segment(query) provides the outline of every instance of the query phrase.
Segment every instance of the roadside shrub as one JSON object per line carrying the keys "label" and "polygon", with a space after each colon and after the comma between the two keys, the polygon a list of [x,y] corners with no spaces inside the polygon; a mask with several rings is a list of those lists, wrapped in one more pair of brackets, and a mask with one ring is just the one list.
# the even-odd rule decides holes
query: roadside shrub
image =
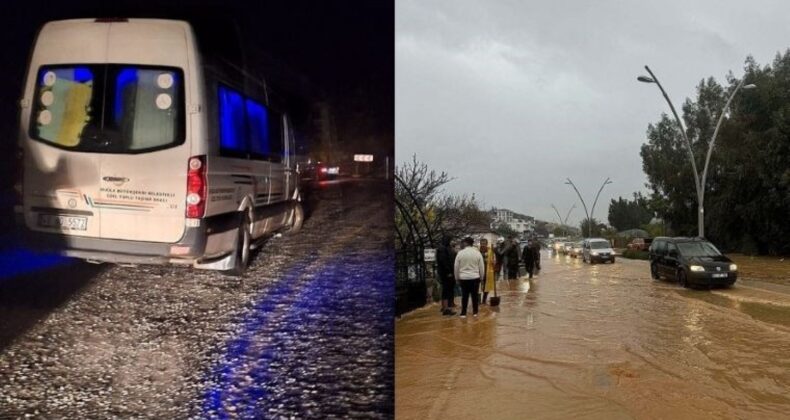
{"label": "roadside shrub", "polygon": [[631,259],[648,260],[649,258],[649,253],[646,251],[630,250],[626,250],[622,253],[622,257]]}

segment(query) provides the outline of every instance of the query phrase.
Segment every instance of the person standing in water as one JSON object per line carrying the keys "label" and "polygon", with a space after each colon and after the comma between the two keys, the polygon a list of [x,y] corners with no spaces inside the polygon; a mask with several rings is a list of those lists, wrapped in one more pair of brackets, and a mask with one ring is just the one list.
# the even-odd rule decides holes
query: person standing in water
{"label": "person standing in water", "polygon": [[477,317],[479,306],[479,283],[481,279],[485,277],[485,264],[482,255],[477,248],[474,247],[474,240],[470,237],[466,237],[463,241],[464,248],[457,254],[454,264],[454,271],[455,277],[461,286],[462,292],[462,307],[460,317],[466,318],[468,304],[470,296],[472,297],[473,316]]}
{"label": "person standing in water", "polygon": [[514,236],[510,236],[507,241],[504,252],[507,260],[507,280],[518,279],[519,273],[519,262],[520,258],[519,251],[519,246]]}
{"label": "person standing in water", "polygon": [[482,298],[481,303],[486,305],[488,294],[492,291],[494,287],[495,276],[494,272],[495,268],[494,267],[496,263],[493,248],[488,245],[487,239],[483,238],[480,241],[480,245],[479,249],[483,257],[486,269],[485,271],[485,275],[481,283]]}
{"label": "person standing in water", "polygon": [[454,304],[455,280],[454,273],[454,263],[456,254],[452,247],[450,236],[444,236],[441,240],[440,246],[437,250],[436,256],[437,272],[442,290],[442,315],[449,316],[456,314],[451,308]]}
{"label": "person standing in water", "polygon": [[535,265],[535,250],[531,239],[523,249],[522,254],[522,258],[525,264],[525,267],[529,278],[532,279]]}

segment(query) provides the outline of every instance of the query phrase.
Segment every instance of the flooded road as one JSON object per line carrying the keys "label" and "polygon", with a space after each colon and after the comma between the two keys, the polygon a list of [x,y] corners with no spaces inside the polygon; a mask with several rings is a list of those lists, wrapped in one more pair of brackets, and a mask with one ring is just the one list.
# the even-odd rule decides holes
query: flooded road
{"label": "flooded road", "polygon": [[396,418],[663,418],[786,418],[790,412],[790,287],[740,279],[730,290],[686,290],[671,282],[651,280],[647,262],[619,259],[615,264],[589,265],[567,257],[548,257],[545,252],[542,259],[543,270],[534,280],[500,281],[502,304],[497,310],[483,305],[479,319],[441,316],[435,304],[406,315],[396,322]]}
{"label": "flooded road", "polygon": [[392,411],[392,279],[393,275],[391,185],[382,180],[360,180],[332,183],[311,195],[310,216],[299,234],[271,238],[255,255],[244,277],[228,277],[219,273],[172,266],[139,266],[91,265],[70,260],[27,256],[25,252],[0,249],[0,262],[14,262],[0,267],[0,418],[155,418],[159,419],[294,418],[388,418]]}

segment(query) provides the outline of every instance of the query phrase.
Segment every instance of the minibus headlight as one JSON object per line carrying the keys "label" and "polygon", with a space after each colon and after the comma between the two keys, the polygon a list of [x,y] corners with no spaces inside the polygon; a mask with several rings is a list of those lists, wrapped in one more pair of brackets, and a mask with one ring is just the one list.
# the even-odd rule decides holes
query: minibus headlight
{"label": "minibus headlight", "polygon": [[729,270],[732,271],[737,271],[738,268],[736,264],[730,264],[729,266]]}
{"label": "minibus headlight", "polygon": [[703,266],[697,265],[692,265],[691,264],[690,269],[692,272],[704,272],[705,270]]}

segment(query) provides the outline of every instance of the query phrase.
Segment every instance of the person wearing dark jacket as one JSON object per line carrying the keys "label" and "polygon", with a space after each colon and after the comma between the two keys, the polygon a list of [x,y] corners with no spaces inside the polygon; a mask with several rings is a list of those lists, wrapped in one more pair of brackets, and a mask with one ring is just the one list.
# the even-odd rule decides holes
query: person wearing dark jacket
{"label": "person wearing dark jacket", "polygon": [[526,270],[530,279],[533,277],[534,266],[535,262],[535,254],[534,247],[531,241],[523,248],[522,254],[522,259],[525,264]]}
{"label": "person wearing dark jacket", "polygon": [[540,263],[541,253],[541,245],[539,241],[535,240],[533,246],[534,244],[534,263],[535,273],[539,272],[541,269]]}
{"label": "person wearing dark jacket", "polygon": [[518,279],[519,259],[519,249],[518,242],[516,242],[515,238],[511,236],[508,239],[504,252],[507,259],[507,275],[508,279]]}
{"label": "person wearing dark jacket", "polygon": [[495,273],[495,280],[499,281],[501,272],[504,264],[505,258],[504,249],[505,251],[505,239],[500,237],[497,241],[496,247],[494,249],[495,261],[496,261],[494,269]]}
{"label": "person wearing dark jacket", "polygon": [[456,256],[451,244],[451,238],[447,236],[442,237],[440,246],[437,250],[436,256],[437,272],[440,282],[442,290],[442,314],[448,316],[454,315],[456,313],[449,308],[454,305],[454,298],[455,282],[454,273],[454,263]]}

